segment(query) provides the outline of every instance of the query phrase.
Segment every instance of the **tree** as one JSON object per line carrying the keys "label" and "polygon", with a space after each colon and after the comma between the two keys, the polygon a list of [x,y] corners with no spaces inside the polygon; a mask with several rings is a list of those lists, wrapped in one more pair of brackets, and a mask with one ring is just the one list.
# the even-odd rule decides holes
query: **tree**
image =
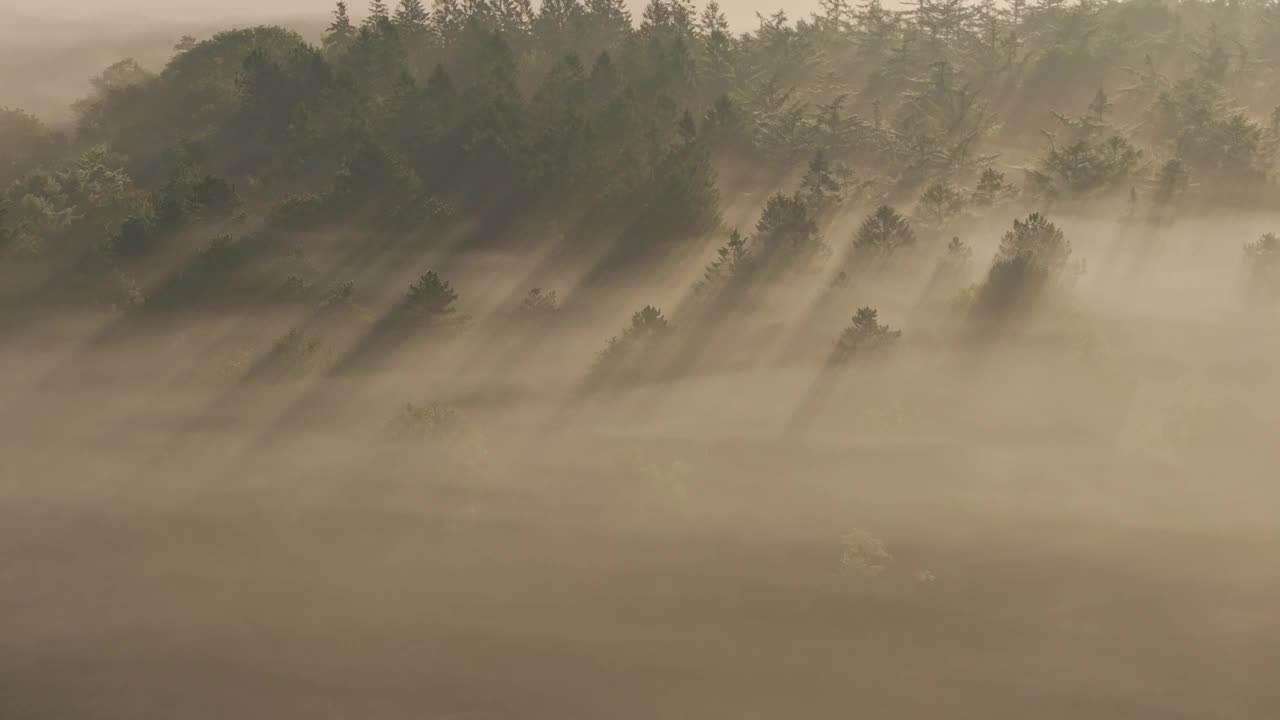
{"label": "tree", "polygon": [[1062,231],[1040,213],[1033,213],[1024,220],[1015,220],[1012,229],[1006,232],[1002,238],[994,261],[975,299],[975,309],[979,315],[988,319],[1004,318],[1014,314],[1023,314],[1035,306],[1045,292],[1063,273],[1071,254],[1071,248]]}
{"label": "tree", "polygon": [[892,329],[887,325],[878,323],[878,311],[870,307],[863,307],[858,309],[852,319],[850,326],[845,329],[837,340],[832,359],[837,363],[847,362],[856,356],[883,350],[893,345],[901,337],[901,331]]}
{"label": "tree", "polygon": [[112,253],[118,257],[125,258],[135,257],[146,253],[155,245],[156,239],[150,219],[135,215],[127,218],[121,225],[118,231],[111,236],[109,248]]}
{"label": "tree", "polygon": [[706,297],[722,290],[728,285],[748,273],[752,267],[752,256],[748,247],[748,240],[737,230],[732,230],[726,243],[717,249],[715,258],[704,270],[703,276],[693,287],[694,297]]}
{"label": "tree", "polygon": [[1156,175],[1154,193],[1154,199],[1157,205],[1165,206],[1171,204],[1183,194],[1189,185],[1189,174],[1185,165],[1179,158],[1172,158],[1161,165]]}
{"label": "tree", "polygon": [[1013,198],[1017,195],[1017,187],[1006,182],[1004,173],[994,168],[989,167],[984,169],[971,196],[970,201],[974,206],[986,208],[996,205]]}
{"label": "tree", "polygon": [[633,314],[630,325],[624,330],[621,336],[611,337],[603,350],[596,355],[589,377],[595,380],[599,380],[617,376],[621,371],[641,369],[635,366],[644,354],[652,351],[658,343],[669,336],[673,329],[659,308],[648,305]]}
{"label": "tree", "polygon": [[395,13],[395,21],[398,26],[413,31],[423,31],[427,26],[430,16],[421,0],[399,0]]}
{"label": "tree", "polygon": [[923,193],[915,209],[915,215],[922,224],[934,228],[940,228],[960,215],[964,209],[965,201],[964,197],[958,189],[945,181],[939,180],[930,184]]}
{"label": "tree", "polygon": [[758,249],[762,260],[771,266],[780,269],[791,267],[803,269],[812,262],[824,259],[830,254],[830,249],[824,241],[804,199],[800,194],[788,195],[777,193],[768,200],[756,227],[754,246]]}
{"label": "tree", "polygon": [[844,187],[844,183],[841,177],[843,168],[834,168],[823,152],[819,150],[810,161],[801,185],[801,193],[807,205],[816,212],[824,212],[840,202]]}
{"label": "tree", "polygon": [[327,28],[323,37],[323,44],[326,49],[346,48],[352,40],[355,30],[349,16],[347,3],[343,0],[338,0],[335,10],[333,11],[334,19]]}
{"label": "tree", "polygon": [[555,290],[547,292],[539,288],[532,288],[516,309],[515,313],[517,320],[535,325],[542,325],[559,315],[560,307]]}
{"label": "tree", "polygon": [[1249,295],[1256,301],[1268,302],[1280,297],[1280,237],[1273,233],[1266,233],[1257,240],[1244,246],[1244,253],[1248,275],[1247,279]]}
{"label": "tree", "polygon": [[369,13],[364,22],[365,26],[375,25],[383,21],[387,21],[390,19],[389,10],[385,0],[371,0],[369,7]]}
{"label": "tree", "polygon": [[466,14],[457,0],[435,0],[430,20],[432,29],[439,40],[447,45],[452,45],[466,22]]}
{"label": "tree", "polygon": [[882,205],[862,221],[854,236],[853,244],[856,252],[876,257],[887,258],[903,248],[914,244],[916,236],[908,220],[890,206]]}
{"label": "tree", "polygon": [[1003,234],[996,256],[996,262],[1009,261],[1019,258],[1024,258],[1054,274],[1060,273],[1065,267],[1071,255],[1071,246],[1060,229],[1040,213],[1033,213],[1024,220],[1015,220],[1012,229]]}
{"label": "tree", "polygon": [[10,184],[37,167],[54,159],[64,148],[64,137],[48,127],[34,116],[21,110],[0,107],[0,192],[7,188]]}
{"label": "tree", "polygon": [[441,279],[435,271],[428,271],[410,286],[406,299],[406,307],[418,316],[430,320],[439,319],[457,312],[453,305],[459,296],[448,281]]}

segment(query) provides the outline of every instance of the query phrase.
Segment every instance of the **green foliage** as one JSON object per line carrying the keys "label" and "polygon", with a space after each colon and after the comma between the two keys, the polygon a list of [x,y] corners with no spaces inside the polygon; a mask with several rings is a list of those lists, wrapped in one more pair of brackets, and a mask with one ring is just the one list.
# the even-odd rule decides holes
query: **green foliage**
{"label": "green foliage", "polygon": [[129,258],[139,256],[147,253],[154,247],[157,241],[154,225],[149,218],[134,215],[126,218],[117,231],[111,236],[108,248],[113,255],[122,258]]}
{"label": "green foliage", "polygon": [[944,181],[935,181],[926,188],[915,208],[915,215],[919,223],[927,227],[942,228],[961,215],[965,208],[965,197],[959,189]]}
{"label": "green foliage", "polygon": [[[347,1],[337,2],[318,46],[279,26],[246,28],[181,41],[169,63],[156,73],[129,59],[113,64],[92,79],[89,95],[77,105],[72,143],[22,110],[0,110],[0,186],[9,209],[1,240],[51,264],[107,246],[120,260],[181,238],[191,222],[217,223],[232,213],[273,242],[325,227],[367,228],[387,242],[433,240],[457,218],[458,243],[512,243],[522,225],[555,217],[574,229],[569,244],[622,236],[609,258],[660,257],[720,231],[723,212],[762,212],[750,237],[736,236],[707,270],[700,292],[727,285],[747,269],[812,268],[830,254],[821,230],[845,211],[872,212],[854,236],[858,255],[887,258],[913,243],[916,231],[945,239],[961,219],[985,220],[1006,210],[1020,193],[994,165],[1028,168],[1025,195],[1042,203],[1089,202],[1092,209],[1151,199],[1150,221],[1166,221],[1191,202],[1273,210],[1279,177],[1280,114],[1262,122],[1280,103],[1277,12],[1255,3],[1047,2],[1033,6],[934,0],[900,8],[824,0],[820,15],[792,22],[784,12],[762,16],[758,29],[734,36],[719,5],[652,0],[634,24],[622,0],[548,0],[535,11],[527,0],[485,1],[374,1],[363,24],[352,20]],[[910,223],[887,204],[915,201]],[[1036,151],[1046,120],[1055,123],[1046,146]],[[1078,116],[1053,112],[1059,106],[1082,108]]]}
{"label": "green foliage", "polygon": [[971,204],[979,208],[988,208],[999,205],[1017,196],[1018,191],[1017,187],[1007,182],[1004,173],[994,168],[988,167],[983,170],[973,191],[970,198]]}
{"label": "green foliage", "polygon": [[1025,315],[1041,300],[1046,290],[1061,277],[1071,256],[1071,247],[1063,232],[1041,214],[1033,213],[1024,220],[1015,220],[1012,229],[1004,234],[986,280],[979,288],[974,301],[974,308],[980,317],[991,319]]}
{"label": "green foliage", "polygon": [[907,219],[890,206],[882,205],[864,219],[855,233],[853,240],[853,245],[856,252],[872,257],[887,258],[904,248],[913,245],[916,239],[915,233]]}
{"label": "green foliage", "polygon": [[171,275],[147,297],[145,306],[154,310],[170,310],[190,305],[219,291],[226,291],[234,275],[257,254],[259,240],[242,238],[238,239],[228,235],[222,235],[212,240],[180,269]]}
{"label": "green foliage", "polygon": [[545,291],[540,288],[532,288],[515,310],[515,320],[538,327],[554,320],[561,313],[556,291]]}
{"label": "green foliage", "polygon": [[821,236],[818,226],[802,194],[788,195],[778,193],[769,198],[758,222],[752,245],[762,261],[774,267],[794,267],[803,268],[817,261],[825,259],[830,253],[830,249]]}
{"label": "green foliage", "polygon": [[717,249],[715,259],[705,268],[703,276],[695,285],[693,289],[695,299],[706,298],[724,290],[732,284],[749,276],[754,266],[753,257],[748,247],[748,241],[738,230],[734,228],[725,244]]}
{"label": "green foliage", "polygon": [[1179,158],[1172,158],[1161,165],[1155,177],[1154,200],[1159,205],[1169,205],[1182,196],[1189,186],[1189,173],[1184,163]]}
{"label": "green foliage", "polygon": [[34,116],[21,110],[0,107],[0,190],[42,164],[57,160],[64,147],[65,141],[62,135],[50,129]]}
{"label": "green foliage", "polygon": [[856,357],[890,348],[901,336],[901,331],[892,329],[887,325],[878,323],[878,311],[870,307],[863,307],[858,309],[852,319],[850,326],[845,329],[837,340],[833,354],[833,361],[839,363],[847,362]]}
{"label": "green foliage", "polygon": [[611,337],[603,350],[598,353],[593,363],[590,374],[591,379],[616,379],[622,372],[638,370],[636,365],[641,364],[645,354],[652,352],[660,342],[669,336],[674,330],[660,310],[652,306],[646,306],[633,314],[630,325],[624,329],[622,335]]}
{"label": "green foliage", "polygon": [[406,308],[416,316],[430,321],[444,318],[455,313],[456,309],[453,305],[459,296],[447,280],[443,280],[433,271],[427,271],[410,286],[405,303]]}
{"label": "green foliage", "polygon": [[1020,258],[1024,258],[1054,274],[1062,273],[1071,255],[1071,245],[1065,238],[1064,233],[1044,216],[1038,213],[1033,213],[1024,220],[1015,220],[1012,229],[1003,235],[995,259],[997,263]]}

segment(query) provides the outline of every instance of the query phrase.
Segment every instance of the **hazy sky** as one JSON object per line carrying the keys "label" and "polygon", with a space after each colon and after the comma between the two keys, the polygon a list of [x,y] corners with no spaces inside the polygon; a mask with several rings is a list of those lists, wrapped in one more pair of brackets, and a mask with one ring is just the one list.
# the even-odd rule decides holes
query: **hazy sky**
{"label": "hazy sky", "polygon": [[[63,0],[57,3],[34,4],[21,0],[0,0],[0,12],[60,18],[88,19],[104,15],[132,14],[139,19],[151,19],[167,21],[280,17],[328,13],[334,4],[329,0],[174,0]],[[735,26],[745,28],[754,26],[754,12],[772,12],[783,7],[794,16],[808,15],[816,6],[815,0],[723,0],[721,4]],[[355,16],[363,16],[366,3],[362,0],[347,0]],[[629,0],[634,10],[639,11],[645,0]],[[389,0],[388,4],[394,6],[396,0]]]}

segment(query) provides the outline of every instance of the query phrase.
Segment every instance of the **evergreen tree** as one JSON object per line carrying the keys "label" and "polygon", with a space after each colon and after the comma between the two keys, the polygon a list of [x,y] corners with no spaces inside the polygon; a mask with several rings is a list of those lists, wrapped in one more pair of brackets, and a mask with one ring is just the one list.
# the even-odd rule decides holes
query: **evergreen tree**
{"label": "evergreen tree", "polygon": [[870,307],[863,307],[858,309],[851,322],[850,326],[843,331],[836,344],[832,359],[837,363],[847,362],[857,355],[885,349],[894,344],[901,336],[901,331],[892,329],[887,325],[878,323],[878,312]]}
{"label": "evergreen tree", "polygon": [[323,37],[323,43],[326,48],[345,47],[350,41],[354,33],[354,28],[349,17],[347,3],[343,0],[339,0],[333,13],[334,18],[328,27]]}
{"label": "evergreen tree", "polygon": [[887,257],[904,247],[912,245],[915,241],[915,234],[908,221],[893,208],[883,204],[862,222],[855,234],[853,243],[856,251],[874,256]]}
{"label": "evergreen tree", "polygon": [[390,14],[385,0],[371,0],[369,7],[369,13],[364,22],[365,25],[375,25],[379,22],[389,20]]}
{"label": "evergreen tree", "polygon": [[424,5],[422,0],[400,0],[395,11],[395,22],[400,27],[415,31],[426,29],[430,17]]}
{"label": "evergreen tree", "polygon": [[436,36],[446,45],[451,45],[457,38],[466,20],[466,15],[458,0],[434,0],[430,21],[431,27]]}

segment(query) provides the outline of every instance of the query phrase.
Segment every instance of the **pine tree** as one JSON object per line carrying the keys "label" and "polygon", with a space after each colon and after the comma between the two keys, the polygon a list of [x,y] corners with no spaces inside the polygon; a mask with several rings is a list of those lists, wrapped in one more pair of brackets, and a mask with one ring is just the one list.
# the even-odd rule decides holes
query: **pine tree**
{"label": "pine tree", "polygon": [[857,251],[882,256],[890,255],[900,248],[915,243],[915,234],[907,220],[893,208],[887,205],[882,205],[864,220],[854,236],[854,246]]}
{"label": "pine tree", "polygon": [[850,326],[846,328],[837,341],[833,357],[835,362],[846,362],[858,354],[871,352],[887,348],[896,342],[901,337],[901,331],[892,329],[887,325],[878,323],[878,312],[870,307],[863,307],[858,309],[851,322]]}
{"label": "pine tree", "polygon": [[610,31],[629,31],[632,26],[632,16],[624,0],[586,0],[586,4],[589,15],[597,23]]}
{"label": "pine tree", "polygon": [[449,44],[457,37],[466,19],[463,9],[457,0],[434,0],[433,8],[430,21],[432,29],[442,43]]}
{"label": "pine tree", "polygon": [[322,41],[326,48],[339,47],[346,44],[353,35],[354,29],[349,16],[347,4],[344,0],[339,0],[333,13],[334,19],[327,29]]}
{"label": "pine tree", "polygon": [[413,30],[421,30],[426,28],[429,19],[429,15],[421,0],[400,0],[395,13],[395,23],[401,27]]}
{"label": "pine tree", "polygon": [[716,0],[711,0],[704,8],[699,23],[699,29],[709,44],[716,45],[727,41],[729,37],[729,25],[725,14]]}
{"label": "pine tree", "polygon": [[365,21],[365,25],[372,25],[385,20],[389,20],[389,11],[387,6],[385,0],[371,0],[369,7],[369,14]]}

